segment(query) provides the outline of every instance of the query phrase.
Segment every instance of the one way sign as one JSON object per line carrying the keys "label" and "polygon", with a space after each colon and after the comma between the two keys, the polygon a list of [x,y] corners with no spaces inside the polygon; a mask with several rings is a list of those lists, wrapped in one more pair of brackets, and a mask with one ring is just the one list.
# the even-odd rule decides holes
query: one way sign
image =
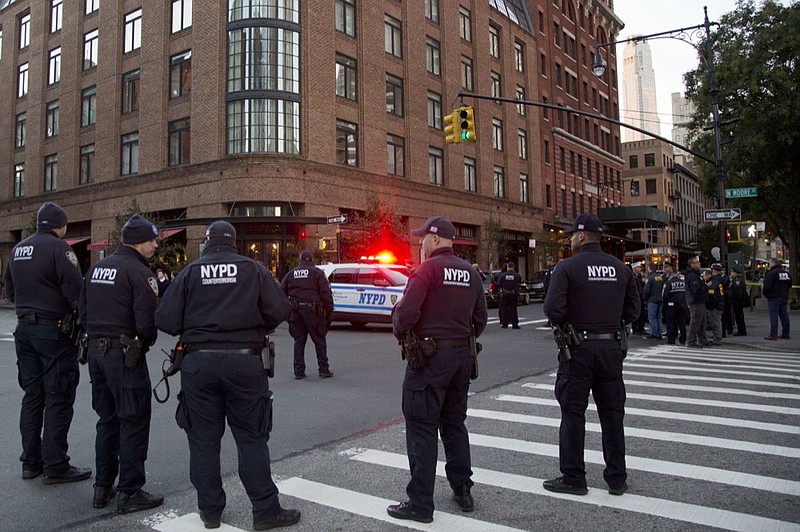
{"label": "one way sign", "polygon": [[704,210],[704,221],[732,221],[741,220],[741,209],[737,208],[732,208],[728,209],[724,209]]}

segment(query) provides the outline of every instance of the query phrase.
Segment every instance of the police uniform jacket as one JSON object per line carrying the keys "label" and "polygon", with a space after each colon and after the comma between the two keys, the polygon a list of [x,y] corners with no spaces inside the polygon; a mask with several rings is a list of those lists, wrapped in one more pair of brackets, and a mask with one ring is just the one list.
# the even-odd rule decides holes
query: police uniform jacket
{"label": "police uniform jacket", "polygon": [[610,333],[619,330],[621,326],[620,320],[630,323],[640,315],[641,303],[633,272],[615,257],[603,252],[599,243],[588,243],[581,246],[579,253],[559,263],[554,269],[551,284],[544,303],[544,312],[553,324],[560,325],[569,322],[578,330],[594,334]]}
{"label": "police uniform jacket", "polygon": [[133,248],[122,245],[114,253],[98,262],[86,273],[79,308],[81,322],[85,323],[89,338],[107,337],[118,339],[122,333],[131,337],[137,336],[147,348],[154,343],[157,337],[157,332],[154,321],[154,315],[157,304],[158,289],[155,277],[147,265],[146,259]]}
{"label": "police uniform jacket", "polygon": [[652,272],[648,277],[645,284],[644,293],[644,300],[648,303],[661,303],[663,299],[664,278],[663,274],[656,272]]}
{"label": "police uniform jacket", "polygon": [[455,256],[451,248],[445,247],[434,250],[431,254],[410,277],[402,298],[393,309],[393,327],[395,336],[399,339],[412,328],[420,338],[449,339],[465,339],[472,334],[472,325],[476,336],[480,335],[486,327],[488,314],[481,278],[469,263]]}
{"label": "police uniform jacket", "polygon": [[517,272],[511,271],[508,271],[498,274],[498,284],[500,289],[504,292],[517,292],[522,281],[521,276]]}
{"label": "police uniform jacket", "polygon": [[18,318],[33,312],[39,317],[56,322],[77,307],[82,283],[82,278],[77,259],[71,247],[50,229],[41,229],[15,246],[11,253],[5,275],[6,298],[15,305]]}
{"label": "police uniform jacket", "polygon": [[687,305],[705,304],[708,299],[707,287],[705,283],[702,279],[699,271],[696,271],[689,267],[684,273],[685,283],[685,293]]}
{"label": "police uniform jacket", "polygon": [[301,302],[321,302],[327,313],[331,313],[333,309],[333,298],[330,285],[323,271],[315,266],[311,261],[301,261],[299,265],[288,273],[281,282],[281,287],[283,291],[291,300],[295,300]]}
{"label": "police uniform jacket", "polygon": [[548,291],[550,283],[552,278],[552,274],[554,267],[549,267],[544,275],[543,288],[546,294],[547,290]]}
{"label": "police uniform jacket", "polygon": [[288,300],[270,274],[262,264],[239,254],[233,245],[218,244],[211,240],[206,244],[201,257],[182,270],[163,297],[156,313],[156,321],[158,328],[172,335],[178,335],[188,347],[186,352],[191,352],[192,348],[220,349],[261,348],[266,334],[288,318],[290,310]]}
{"label": "police uniform jacket", "polygon": [[792,280],[790,274],[779,266],[773,266],[767,273],[764,278],[763,287],[763,295],[767,298],[787,299],[792,284]]}
{"label": "police uniform jacket", "polygon": [[708,299],[706,305],[708,309],[724,310],[724,291],[723,280],[720,275],[712,275],[712,276],[707,285]]}
{"label": "police uniform jacket", "polygon": [[744,305],[748,298],[746,285],[742,277],[731,278],[729,289],[727,293],[732,305],[737,306],[744,306]]}
{"label": "police uniform jacket", "polygon": [[664,282],[663,295],[663,301],[672,306],[678,306],[685,309],[687,307],[685,289],[685,282],[683,278],[680,274],[674,273]]}

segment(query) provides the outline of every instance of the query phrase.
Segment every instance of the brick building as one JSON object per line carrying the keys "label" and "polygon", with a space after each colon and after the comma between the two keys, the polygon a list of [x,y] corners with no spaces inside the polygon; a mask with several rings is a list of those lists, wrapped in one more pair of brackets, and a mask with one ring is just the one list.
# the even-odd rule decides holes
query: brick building
{"label": "brick building", "polygon": [[[0,0],[0,98],[7,103],[0,119],[0,253],[5,263],[10,247],[24,235],[42,201],[57,201],[69,212],[68,238],[86,267],[106,245],[115,217],[135,198],[141,209],[158,215],[195,257],[205,223],[224,216],[238,228],[241,248],[280,276],[299,249],[316,247],[318,238],[334,238],[336,227],[325,223],[327,217],[362,211],[374,201],[394,210],[407,226],[416,226],[433,213],[450,217],[458,228],[457,252],[469,260],[515,259],[523,273],[535,269],[539,261],[528,241],[566,227],[579,212],[619,204],[621,197],[619,128],[598,120],[560,111],[475,100],[478,142],[446,145],[441,131],[443,114],[458,106],[458,91],[542,101],[619,118],[615,69],[598,79],[590,71],[594,43],[613,41],[622,26],[610,0],[561,1],[487,0],[335,0],[331,1],[205,0]],[[487,221],[497,224],[506,243],[505,257],[491,257]],[[410,257],[418,259],[416,241],[411,241]]]}

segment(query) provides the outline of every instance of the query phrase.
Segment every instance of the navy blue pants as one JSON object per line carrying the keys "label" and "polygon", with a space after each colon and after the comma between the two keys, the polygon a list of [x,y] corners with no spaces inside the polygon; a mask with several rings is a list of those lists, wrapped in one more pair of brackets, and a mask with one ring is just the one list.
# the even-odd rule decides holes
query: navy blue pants
{"label": "navy blue pants", "polygon": [[572,349],[572,360],[559,363],[555,388],[555,394],[561,408],[561,422],[559,436],[559,447],[560,469],[568,484],[586,488],[584,453],[585,433],[585,412],[587,408],[589,392],[593,395],[601,425],[603,454],[606,467],[603,474],[605,480],[610,487],[619,487],[626,481],[625,448],[623,421],[626,395],[622,375],[622,354],[619,342],[612,340],[588,341]]}
{"label": "navy blue pants", "polygon": [[668,303],[665,307],[665,312],[667,328],[667,339],[670,344],[675,343],[677,337],[678,343],[683,344],[686,340],[687,333],[686,328],[687,317],[686,310],[681,305]]}
{"label": "navy blue pants", "polygon": [[176,419],[178,425],[186,431],[190,454],[190,479],[197,492],[198,508],[206,518],[218,519],[226,505],[226,496],[222,482],[220,468],[220,443],[224,433],[226,418],[237,446],[239,476],[252,504],[254,522],[274,517],[280,510],[277,485],[272,481],[268,442],[272,424],[272,393],[269,389],[266,373],[259,356],[210,350],[199,352],[189,353],[183,361],[181,371],[181,389]]}
{"label": "navy blue pants", "polygon": [[79,377],[76,346],[53,325],[27,324],[19,323],[14,333],[18,368],[18,382],[24,393],[21,405],[20,426],[23,450],[20,458],[24,470],[34,470],[43,469],[45,474],[60,474],[69,467],[69,462],[67,437],[73,416],[73,408]]}
{"label": "navy blue pants", "polygon": [[431,516],[434,510],[433,496],[438,455],[437,428],[443,444],[446,459],[445,472],[451,487],[459,491],[464,485],[473,486],[468,432],[464,424],[467,410],[467,394],[469,387],[472,362],[469,347],[440,348],[424,368],[415,370],[407,367],[403,387],[403,398],[402,407],[406,422],[407,451],[411,475],[406,491],[413,510],[424,516]]}
{"label": "navy blue pants", "polygon": [[305,375],[305,348],[309,335],[314,344],[317,358],[319,374],[329,372],[329,364],[327,355],[326,332],[326,325],[324,317],[320,316],[314,309],[303,306],[298,310],[291,312],[289,320],[289,331],[294,340],[294,375]]}
{"label": "navy blue pants", "polygon": [[511,325],[515,327],[519,326],[519,322],[517,306],[517,296],[515,292],[511,291],[506,291],[501,294],[500,306],[501,308],[499,312],[500,320],[501,325]]}
{"label": "navy blue pants", "polygon": [[141,356],[136,368],[125,368],[122,348],[112,348],[104,354],[100,348],[90,347],[88,351],[89,372],[92,384],[92,405],[99,417],[96,426],[96,486],[113,486],[118,474],[117,491],[131,494],[139,491],[146,482],[145,467],[149,443],[151,412],[151,383],[145,357]]}

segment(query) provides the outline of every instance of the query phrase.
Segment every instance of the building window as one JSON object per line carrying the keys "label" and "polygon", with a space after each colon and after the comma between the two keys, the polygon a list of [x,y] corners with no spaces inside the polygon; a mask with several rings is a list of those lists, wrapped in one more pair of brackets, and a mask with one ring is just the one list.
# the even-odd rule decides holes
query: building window
{"label": "building window", "polygon": [[50,33],[54,33],[61,30],[63,22],[63,9],[62,0],[51,0],[50,25]]}
{"label": "building window", "polygon": [[170,99],[176,98],[190,93],[192,89],[192,73],[191,62],[192,52],[190,50],[171,57],[170,62]]}
{"label": "building window", "polygon": [[20,163],[15,165],[13,197],[17,198],[24,196],[25,182],[25,163]]}
{"label": "building window", "polygon": [[19,48],[23,49],[29,46],[30,42],[30,27],[31,17],[30,13],[26,13],[19,17]]}
{"label": "building window", "polygon": [[357,101],[357,63],[355,59],[340,54],[336,54],[336,95],[353,101]]}
{"label": "building window", "polygon": [[124,114],[133,112],[139,110],[140,80],[140,69],[136,69],[122,75],[122,113]]}
{"label": "building window", "polygon": [[562,87],[562,72],[561,65],[557,63],[555,63],[555,80],[556,86],[561,87]]}
{"label": "building window", "polygon": [[439,0],[425,0],[425,14],[428,19],[433,22],[438,24],[439,20]]}
{"label": "building window", "polygon": [[570,151],[570,173],[574,175],[575,173],[575,154],[571,149]]}
{"label": "building window", "polygon": [[385,14],[385,52],[402,59],[402,27],[400,21]]}
{"label": "building window", "polygon": [[281,91],[300,94],[300,32],[278,27],[242,27],[228,32],[228,93],[249,90],[260,90]]}
{"label": "building window", "polygon": [[172,33],[176,33],[192,26],[192,0],[172,0]]}
{"label": "building window", "polygon": [[561,214],[564,216],[568,215],[567,214],[567,194],[566,190],[562,188],[561,191]]}
{"label": "building window", "polygon": [[493,147],[495,150],[502,151],[503,149],[502,121],[498,119],[492,119],[492,137]]}
{"label": "building window", "polygon": [[490,82],[491,96],[497,98],[502,97],[501,78],[500,74],[491,71],[490,76]]}
{"label": "building window", "polygon": [[386,111],[391,114],[401,117],[403,116],[403,80],[389,74],[386,74]]}
{"label": "building window", "polygon": [[655,153],[645,153],[644,158],[645,167],[654,167],[655,165]]}
{"label": "building window", "polygon": [[429,183],[437,185],[444,185],[443,170],[443,150],[435,147],[429,147],[429,152],[428,156],[429,162]]}
{"label": "building window", "polygon": [[[543,107],[542,110],[542,115],[544,120],[549,121],[549,110],[547,107]],[[548,99],[546,96],[542,96],[542,102],[546,104],[548,103]]]}
{"label": "building window", "polygon": [[459,11],[459,16],[460,24],[459,29],[460,33],[460,37],[466,41],[471,42],[471,12],[467,9],[460,6]]}
{"label": "building window", "polygon": [[632,180],[630,183],[630,195],[633,196],[639,196],[640,194],[640,185],[638,180]]}
{"label": "building window", "polygon": [[336,157],[339,164],[351,166],[358,166],[358,148],[357,125],[346,121],[336,120]]}
{"label": "building window", "polygon": [[428,91],[428,126],[440,130],[442,129],[442,108],[441,95]]}
{"label": "building window", "polygon": [[180,120],[174,121],[169,123],[168,163],[170,166],[190,163],[191,140],[190,118],[185,118]]}
{"label": "building window", "polygon": [[565,172],[566,170],[566,151],[564,147],[559,147],[559,168],[560,170]]}
{"label": "building window", "polygon": [[530,203],[529,186],[529,179],[527,174],[521,173],[519,180],[520,190],[520,202],[525,203]]}
{"label": "building window", "polygon": [[16,122],[15,131],[15,148],[20,148],[24,147],[26,143],[27,123],[27,114],[28,113],[24,112],[17,115],[16,116],[15,124]]}
{"label": "building window", "polygon": [[515,67],[516,71],[520,72],[524,72],[524,61],[525,63],[524,55],[525,57],[524,50],[524,46],[521,42],[515,41]]}
{"label": "building window", "polygon": [[44,164],[44,192],[56,190],[57,186],[58,168],[58,157],[56,153],[45,157]]}
{"label": "building window", "polygon": [[387,173],[390,175],[405,176],[404,165],[404,139],[400,137],[391,134],[387,134]]}
{"label": "building window", "polygon": [[93,13],[99,9],[100,0],[85,0],[85,12],[84,10],[85,15],[89,15],[89,14]]}
{"label": "building window", "polygon": [[440,74],[440,55],[441,53],[439,41],[429,37],[426,37],[426,66],[429,73],[439,76]]}
{"label": "building window", "polygon": [[227,110],[228,126],[228,154],[260,152],[298,154],[300,137],[300,103],[281,99],[254,98],[233,101],[229,102]]}
{"label": "building window", "polygon": [[81,147],[80,156],[80,167],[79,184],[85,184],[93,182],[94,168],[95,144],[90,144]]}
{"label": "building window", "polygon": [[[519,100],[525,100],[525,91],[524,87],[517,85],[516,90],[516,98]],[[523,103],[518,103],[516,107],[517,107],[517,111],[520,116],[525,116],[526,112],[526,105]]]}
{"label": "building window", "polygon": [[571,201],[572,213],[572,217],[576,217],[577,215],[576,193],[574,192],[575,191],[571,192]]}
{"label": "building window", "polygon": [[351,36],[355,36],[355,0],[335,0],[335,26],[336,30]]}
{"label": "building window", "polygon": [[497,26],[489,25],[489,55],[495,58],[500,58],[500,30]]}
{"label": "building window", "polygon": [[464,157],[464,184],[465,190],[472,192],[477,192],[476,160],[475,159],[468,157]]}
{"label": "building window", "polygon": [[473,90],[474,83],[473,76],[473,68],[472,59],[462,56],[461,61],[461,83],[462,89],[470,91]]}
{"label": "building window", "polygon": [[645,180],[646,186],[646,194],[656,194],[657,192],[657,183],[656,179],[647,179]]}
{"label": "building window", "polygon": [[300,0],[228,0],[228,22],[250,19],[272,19],[285,21],[295,23],[299,23],[299,8]]}
{"label": "building window", "polygon": [[505,198],[504,168],[500,166],[494,166],[493,171],[493,192],[495,197],[501,198]]}
{"label": "building window", "polygon": [[81,94],[81,127],[85,127],[96,123],[96,86],[92,86],[83,90]]}
{"label": "building window", "polygon": [[638,155],[630,155],[629,158],[629,168],[634,169],[638,168]]}
{"label": "building window", "polygon": [[52,85],[60,81],[61,59],[61,47],[57,47],[49,52],[48,73],[48,85]]}
{"label": "building window", "polygon": [[545,193],[546,199],[546,207],[548,208],[552,208],[552,192],[551,185],[547,183],[546,188],[546,195]]}
{"label": "building window", "polygon": [[87,70],[96,67],[98,60],[98,39],[99,33],[98,28],[84,34],[83,70]]}
{"label": "building window", "polygon": [[139,136],[138,131],[122,136],[121,141],[121,175],[129,175],[138,173],[139,157]]}
{"label": "building window", "polygon": [[528,160],[528,140],[526,130],[518,129],[518,146],[519,158],[523,160]]}
{"label": "building window", "polygon": [[58,135],[59,129],[59,100],[55,100],[48,103],[46,109],[46,138],[50,138]]}
{"label": "building window", "polygon": [[128,53],[138,49],[141,47],[142,15],[142,9],[138,9],[125,15],[124,19],[125,23],[124,28],[124,53]]}
{"label": "building window", "polygon": [[541,74],[543,77],[547,77],[547,62],[546,55],[542,53],[541,55],[540,53],[540,68]]}
{"label": "building window", "polygon": [[549,165],[551,163],[550,148],[550,144],[549,140],[544,140],[544,148],[543,148],[545,163]]}

